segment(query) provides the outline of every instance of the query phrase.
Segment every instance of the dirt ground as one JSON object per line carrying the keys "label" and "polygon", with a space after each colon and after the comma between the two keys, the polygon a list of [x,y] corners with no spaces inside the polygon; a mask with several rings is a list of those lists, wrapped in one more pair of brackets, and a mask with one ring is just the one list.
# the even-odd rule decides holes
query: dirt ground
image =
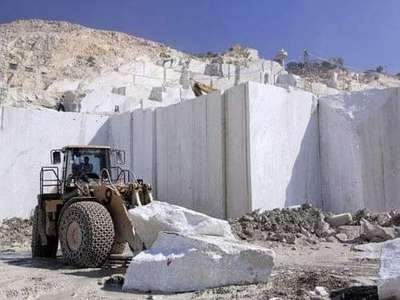
{"label": "dirt ground", "polygon": [[53,259],[32,259],[29,250],[25,247],[10,249],[0,249],[0,299],[165,299],[269,299],[275,297],[282,299],[307,299],[307,292],[318,286],[323,286],[330,290],[345,287],[359,283],[368,285],[376,275],[378,266],[376,260],[360,258],[357,252],[351,251],[351,245],[334,242],[323,242],[313,245],[298,242],[294,245],[285,244],[277,242],[253,242],[273,249],[276,253],[276,263],[269,284],[264,284],[241,286],[230,286],[189,293],[167,295],[135,293],[123,293],[120,285],[104,284],[105,278],[113,274],[125,274],[126,264],[114,262],[109,264],[101,269],[79,269],[65,265],[61,258]]}

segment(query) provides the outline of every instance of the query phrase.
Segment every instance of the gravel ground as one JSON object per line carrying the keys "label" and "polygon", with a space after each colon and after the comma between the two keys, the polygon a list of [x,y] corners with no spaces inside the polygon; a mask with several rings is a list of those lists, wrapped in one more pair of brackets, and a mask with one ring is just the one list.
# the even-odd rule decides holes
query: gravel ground
{"label": "gravel ground", "polygon": [[272,248],[276,253],[276,261],[271,280],[268,284],[263,284],[240,286],[230,286],[195,292],[169,295],[134,293],[123,293],[119,284],[114,285],[106,283],[106,278],[114,274],[124,274],[127,266],[119,264],[110,264],[100,269],[80,269],[64,265],[62,258],[52,259],[32,259],[28,251],[6,252],[0,253],[0,299],[143,299],[268,299],[276,296],[282,299],[308,299],[308,291],[312,290],[317,286],[323,286],[331,291],[338,288],[348,287],[359,282],[371,281],[376,275],[378,266],[376,260],[359,259],[356,252],[351,251],[351,246],[339,243],[328,243],[324,242],[317,245],[303,245],[299,243],[294,246],[277,242],[257,242],[257,244]]}
{"label": "gravel ground", "polygon": [[[286,239],[284,241],[255,238],[257,234],[245,239],[249,242],[273,249],[276,254],[275,266],[269,283],[253,285],[223,287],[190,293],[167,295],[135,293],[122,293],[120,284],[106,279],[115,274],[125,274],[126,265],[114,261],[100,269],[80,269],[64,265],[60,256],[56,259],[32,259],[30,255],[30,244],[31,224],[30,220],[14,218],[3,221],[0,225],[0,299],[159,299],[269,299],[275,297],[282,299],[309,299],[308,292],[312,290],[317,286],[323,286],[330,291],[362,283],[374,284],[373,280],[377,274],[378,264],[376,259],[362,259],[358,257],[358,253],[351,250],[352,245],[347,243],[341,243],[336,240],[328,242],[316,235],[314,229],[319,227],[318,223],[321,218],[315,210],[305,213],[308,221],[302,225],[311,234],[295,232],[296,238],[289,243]],[[290,221],[293,216],[287,215],[284,219],[279,212],[275,211],[272,218],[266,223],[278,232],[283,233],[290,233],[299,226]],[[284,223],[292,225],[282,227],[278,224]],[[314,228],[311,224],[318,224]]]}

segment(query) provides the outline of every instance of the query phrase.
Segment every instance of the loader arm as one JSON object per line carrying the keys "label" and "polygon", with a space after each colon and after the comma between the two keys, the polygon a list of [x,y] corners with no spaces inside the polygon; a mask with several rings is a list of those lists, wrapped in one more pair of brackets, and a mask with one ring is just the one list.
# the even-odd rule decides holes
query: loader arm
{"label": "loader arm", "polygon": [[133,226],[130,220],[128,215],[128,211],[126,207],[122,196],[117,189],[113,188],[113,187],[101,185],[94,189],[94,194],[95,198],[107,208],[113,220],[115,231],[115,237],[116,241],[121,242],[126,241],[132,249],[134,249],[135,231]]}
{"label": "loader arm", "polygon": [[[135,229],[129,217],[128,209],[147,204],[153,202],[152,190],[150,185],[144,183],[140,180],[129,183],[128,185],[116,186],[112,184],[110,185],[100,185],[93,188],[93,194],[95,199],[106,207],[110,214],[114,224],[115,234],[115,243],[128,243],[132,251],[141,250],[143,247],[143,243],[141,242],[140,237],[136,235]],[[127,190],[130,191],[129,196],[123,195]]]}

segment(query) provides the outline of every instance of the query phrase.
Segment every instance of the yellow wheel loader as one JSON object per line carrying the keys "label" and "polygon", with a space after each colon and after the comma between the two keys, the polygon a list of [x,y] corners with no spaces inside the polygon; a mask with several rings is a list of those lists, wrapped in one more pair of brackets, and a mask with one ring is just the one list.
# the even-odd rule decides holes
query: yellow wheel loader
{"label": "yellow wheel loader", "polygon": [[[130,171],[117,166],[125,164],[125,152],[120,150],[113,150],[108,146],[77,145],[51,151],[50,155],[53,166],[42,167],[40,173],[40,192],[38,196],[38,204],[35,209],[34,213],[32,235],[32,257],[56,257],[59,241],[63,257],[68,264],[84,267],[100,267],[111,254],[121,254],[124,250],[127,243],[134,252],[136,242],[134,229],[128,217],[128,209],[147,204],[152,201],[152,187],[136,177]],[[62,163],[61,170],[55,165]]]}

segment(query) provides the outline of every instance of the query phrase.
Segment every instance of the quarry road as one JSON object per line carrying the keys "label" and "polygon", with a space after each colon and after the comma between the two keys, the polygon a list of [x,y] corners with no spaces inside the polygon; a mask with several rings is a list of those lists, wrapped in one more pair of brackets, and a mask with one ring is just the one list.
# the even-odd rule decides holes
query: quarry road
{"label": "quarry road", "polygon": [[273,249],[276,253],[276,261],[270,283],[244,286],[230,286],[189,293],[165,295],[142,293],[123,293],[120,286],[105,285],[103,280],[113,274],[125,274],[126,268],[121,265],[108,266],[100,269],[82,269],[66,266],[60,258],[54,259],[32,259],[28,249],[22,249],[15,252],[0,252],[0,299],[135,299],[232,299],[267,299],[267,297],[280,297],[284,299],[304,299],[303,294],[317,286],[324,286],[331,290],[351,285],[355,282],[370,282],[376,275],[378,266],[376,260],[357,259],[357,252],[351,251],[351,246],[339,243],[320,243],[313,245],[291,245],[273,242],[256,243]]}

